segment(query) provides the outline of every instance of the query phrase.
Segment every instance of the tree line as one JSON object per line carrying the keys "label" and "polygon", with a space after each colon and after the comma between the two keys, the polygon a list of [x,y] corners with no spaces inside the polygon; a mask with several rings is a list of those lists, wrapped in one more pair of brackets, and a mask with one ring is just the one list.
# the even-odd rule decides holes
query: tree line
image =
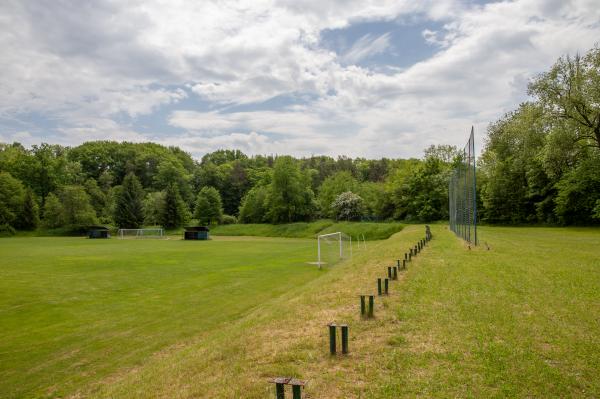
{"label": "tree line", "polygon": [[371,160],[360,158],[317,156],[299,159],[289,156],[248,156],[237,150],[219,150],[205,155],[198,161],[177,147],[167,147],[152,143],[135,143],[104,141],[93,141],[71,148],[58,145],[42,144],[26,148],[18,143],[0,144],[0,227],[5,232],[12,232],[16,229],[55,228],[76,228],[100,223],[125,228],[136,228],[146,225],[159,225],[169,228],[178,227],[195,220],[203,224],[218,223],[283,223],[328,218],[348,220],[433,220],[446,217],[445,198],[448,189],[442,183],[450,171],[449,154],[456,152],[453,147],[441,146],[428,148],[424,159],[387,159]]}
{"label": "tree line", "polygon": [[482,201],[482,218],[488,222],[505,223],[594,224],[600,222],[600,48],[596,46],[584,55],[563,56],[547,71],[534,78],[529,84],[528,91],[532,98],[488,127],[486,146],[479,162],[480,172],[480,197]]}
{"label": "tree line", "polygon": [[[460,161],[456,146],[439,145],[427,148],[421,159],[377,159],[319,156],[296,158],[289,156],[248,156],[238,150],[217,150],[196,160],[179,148],[150,143],[95,141],[72,147],[44,143],[27,148],[18,143],[0,144],[0,231],[5,233],[42,227],[52,229],[74,229],[98,223],[124,228],[160,225],[170,229],[195,221],[199,223],[283,223],[328,218],[347,220],[397,220],[426,222],[448,218],[448,182],[453,169]],[[561,57],[550,69],[529,82],[529,93],[533,99],[489,125],[484,151],[478,161],[478,206],[480,220],[492,223],[527,223],[592,224],[600,222],[600,50],[596,47],[583,56]]]}

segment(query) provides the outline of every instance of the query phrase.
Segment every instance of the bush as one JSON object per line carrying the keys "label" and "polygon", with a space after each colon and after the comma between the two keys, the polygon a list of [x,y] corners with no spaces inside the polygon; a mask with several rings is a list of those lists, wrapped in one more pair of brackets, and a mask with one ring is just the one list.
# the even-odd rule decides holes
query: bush
{"label": "bush", "polygon": [[3,223],[5,224],[0,224],[0,237],[2,237],[11,236],[15,234],[15,229],[11,226],[9,224]]}
{"label": "bush", "polygon": [[232,224],[236,224],[237,223],[237,219],[235,216],[231,215],[223,215],[221,218],[221,224],[226,225]]}

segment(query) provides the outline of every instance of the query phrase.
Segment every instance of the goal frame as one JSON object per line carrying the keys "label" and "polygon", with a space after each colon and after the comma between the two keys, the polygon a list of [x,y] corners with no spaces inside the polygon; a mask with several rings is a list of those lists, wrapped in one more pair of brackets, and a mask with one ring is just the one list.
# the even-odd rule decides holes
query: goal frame
{"label": "goal frame", "polygon": [[[119,239],[132,238],[138,239],[151,238],[164,238],[164,229],[160,228],[142,228],[140,229],[118,229],[118,235]],[[139,233],[148,232],[152,231],[158,232],[158,234],[149,236]],[[133,236],[125,235],[122,233],[130,231],[138,232]]]}
{"label": "goal frame", "polygon": [[317,263],[320,269],[322,268],[321,255],[321,239],[327,237],[338,236],[339,250],[339,254],[340,258],[343,258],[343,249],[342,234],[346,235],[349,239],[350,257],[352,257],[352,235],[347,235],[341,232],[333,232],[335,233],[330,233],[317,236],[318,246],[318,259]]}

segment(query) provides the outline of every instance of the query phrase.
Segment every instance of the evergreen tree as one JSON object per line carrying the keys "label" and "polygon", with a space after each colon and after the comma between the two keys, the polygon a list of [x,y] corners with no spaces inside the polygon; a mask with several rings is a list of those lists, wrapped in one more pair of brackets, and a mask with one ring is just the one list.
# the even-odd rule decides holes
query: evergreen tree
{"label": "evergreen tree", "polygon": [[38,225],[40,221],[39,218],[39,206],[36,198],[34,192],[30,189],[25,190],[25,195],[22,209],[18,223],[18,228],[29,230],[34,230]]}
{"label": "evergreen tree", "polygon": [[203,187],[199,193],[196,202],[194,215],[202,224],[219,222],[223,214],[223,208],[220,193],[213,187]]}
{"label": "evergreen tree", "polygon": [[160,220],[163,227],[168,228],[172,228],[181,226],[189,220],[189,212],[186,205],[182,199],[176,184],[173,183],[168,185],[165,191],[164,200],[164,205],[160,216]]}
{"label": "evergreen tree", "polygon": [[117,226],[121,228],[139,228],[143,225],[144,219],[143,203],[144,197],[144,191],[137,177],[133,173],[129,173],[124,177],[122,185],[116,194],[116,198],[113,218]]}

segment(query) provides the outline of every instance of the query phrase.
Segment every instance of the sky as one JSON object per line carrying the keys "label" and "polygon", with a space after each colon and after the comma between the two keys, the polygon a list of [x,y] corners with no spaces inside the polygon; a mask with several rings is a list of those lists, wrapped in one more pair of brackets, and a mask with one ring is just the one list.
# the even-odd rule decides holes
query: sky
{"label": "sky", "polygon": [[474,125],[478,151],[483,147],[487,126],[527,99],[527,82],[566,54],[584,53],[600,41],[600,9],[596,0],[517,0],[513,1],[431,0],[311,0],[189,1],[179,0],[107,1],[64,1],[4,0],[0,2],[0,142],[19,142],[27,146],[44,142],[73,146],[89,140],[146,141],[178,146],[196,157],[218,149],[239,149],[249,155],[260,154],[322,155],[379,158],[421,157],[425,148],[433,144],[464,145]]}

